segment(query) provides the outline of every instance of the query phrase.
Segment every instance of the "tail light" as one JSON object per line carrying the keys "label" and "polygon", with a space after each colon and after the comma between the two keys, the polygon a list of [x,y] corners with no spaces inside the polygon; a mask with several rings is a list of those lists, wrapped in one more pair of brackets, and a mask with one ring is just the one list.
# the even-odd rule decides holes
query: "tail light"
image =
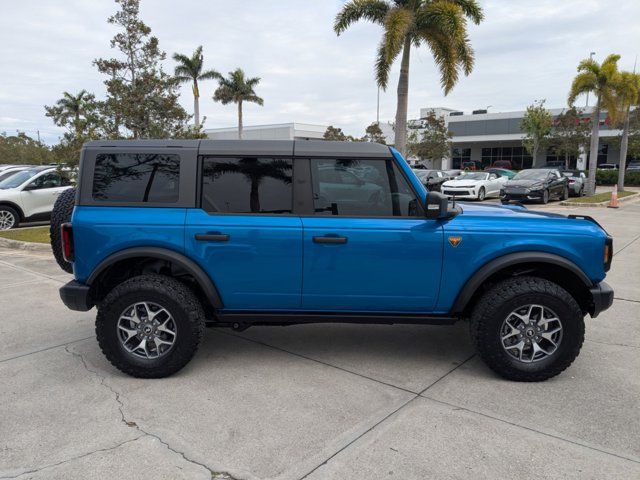
{"label": "tail light", "polygon": [[61,237],[62,251],[64,260],[70,263],[74,262],[74,249],[72,227],[72,223],[65,223],[61,225]]}
{"label": "tail light", "polygon": [[571,179],[569,180],[569,184],[574,184],[575,182],[575,180]]}

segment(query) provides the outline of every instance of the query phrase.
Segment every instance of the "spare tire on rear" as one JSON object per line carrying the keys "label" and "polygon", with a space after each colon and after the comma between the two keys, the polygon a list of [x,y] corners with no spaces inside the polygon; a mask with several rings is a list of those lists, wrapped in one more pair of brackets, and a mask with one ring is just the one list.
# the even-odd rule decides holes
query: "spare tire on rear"
{"label": "spare tire on rear", "polygon": [[71,221],[71,217],[75,203],[76,188],[69,188],[61,193],[55,202],[51,216],[50,229],[50,236],[52,249],[57,263],[63,270],[69,273],[73,273],[72,264],[64,260],[61,239],[61,225]]}

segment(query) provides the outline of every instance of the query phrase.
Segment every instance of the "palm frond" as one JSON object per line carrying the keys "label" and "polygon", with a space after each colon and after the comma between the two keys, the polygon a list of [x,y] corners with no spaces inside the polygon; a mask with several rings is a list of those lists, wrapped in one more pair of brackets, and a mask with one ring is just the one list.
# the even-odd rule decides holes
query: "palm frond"
{"label": "palm frond", "polygon": [[482,9],[476,0],[445,0],[457,5],[461,8],[464,13],[464,15],[472,21],[477,25],[484,19],[484,13]]}
{"label": "palm frond", "polygon": [[569,106],[573,106],[578,96],[582,94],[596,90],[597,86],[597,76],[590,68],[582,73],[579,73],[574,79],[570,88],[568,99]]}
{"label": "palm frond", "polygon": [[445,95],[449,93],[458,80],[459,74],[457,64],[457,56],[456,45],[452,43],[446,35],[442,34],[435,34],[432,32],[425,40],[432,52],[436,65],[440,72],[440,82]]}
{"label": "palm frond", "polygon": [[199,79],[201,80],[218,79],[222,77],[222,75],[218,72],[214,70],[208,70],[200,74]]}
{"label": "palm frond", "polygon": [[392,64],[402,50],[410,30],[413,25],[413,15],[408,9],[391,9],[385,18],[384,29],[384,33],[381,45],[385,63]]}
{"label": "palm frond", "polygon": [[377,85],[384,90],[386,90],[388,83],[389,74],[391,66],[391,63],[387,62],[385,57],[384,46],[382,42],[381,42],[378,49],[375,65],[375,74]]}
{"label": "palm frond", "polygon": [[343,6],[342,10],[337,14],[334,23],[334,32],[338,35],[345,31],[350,25],[360,20],[365,20],[382,25],[390,7],[387,2],[380,0],[351,0]]}
{"label": "palm frond", "polygon": [[264,100],[260,97],[256,95],[252,94],[248,95],[243,98],[243,101],[248,102],[255,103],[261,106],[264,104]]}

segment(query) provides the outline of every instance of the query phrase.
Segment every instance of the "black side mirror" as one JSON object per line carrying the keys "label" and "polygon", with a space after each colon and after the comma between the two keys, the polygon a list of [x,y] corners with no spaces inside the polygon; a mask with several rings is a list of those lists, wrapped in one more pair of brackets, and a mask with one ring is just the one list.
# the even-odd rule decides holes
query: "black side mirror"
{"label": "black side mirror", "polygon": [[446,219],[454,217],[459,212],[454,208],[449,209],[449,202],[448,197],[438,192],[427,192],[426,203],[425,207],[426,213],[426,217],[430,219]]}

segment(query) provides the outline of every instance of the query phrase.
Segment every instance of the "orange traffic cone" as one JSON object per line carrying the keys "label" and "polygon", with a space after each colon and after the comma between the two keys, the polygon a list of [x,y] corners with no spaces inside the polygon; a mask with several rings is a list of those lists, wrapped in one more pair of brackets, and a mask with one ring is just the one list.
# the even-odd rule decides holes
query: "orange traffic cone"
{"label": "orange traffic cone", "polygon": [[618,193],[618,188],[616,183],[611,193],[611,197],[609,205],[606,207],[611,208],[619,208]]}

